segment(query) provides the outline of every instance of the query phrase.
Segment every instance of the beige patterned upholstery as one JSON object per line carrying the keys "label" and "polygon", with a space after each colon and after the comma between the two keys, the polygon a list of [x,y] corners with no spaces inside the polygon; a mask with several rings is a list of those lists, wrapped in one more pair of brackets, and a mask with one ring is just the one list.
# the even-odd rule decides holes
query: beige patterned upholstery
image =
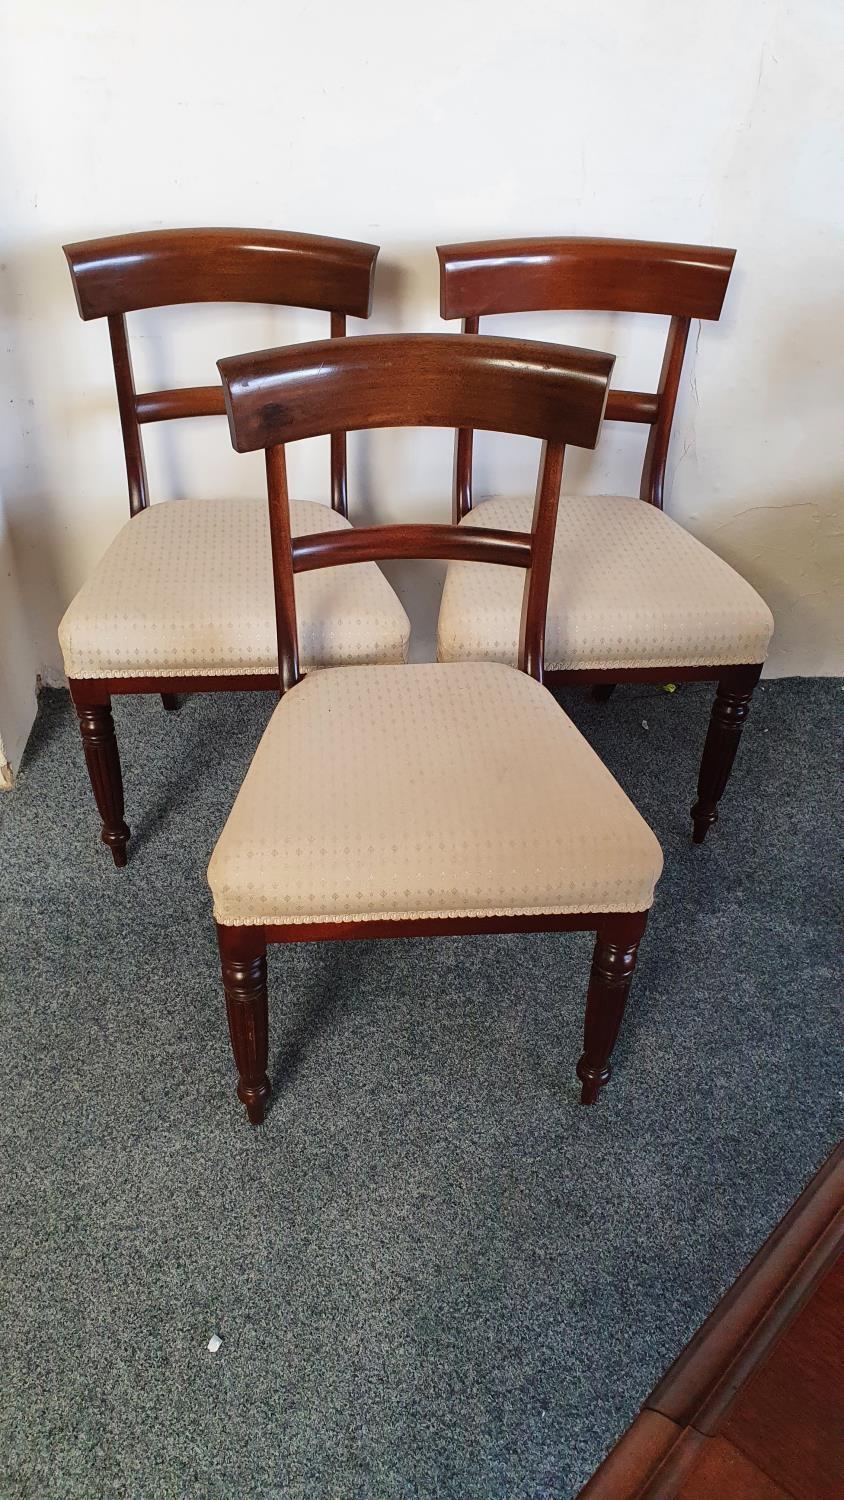
{"label": "beige patterned upholstery", "polygon": [[217,922],[227,925],[273,925],[377,919],[647,910],[662,866],[662,851],[652,832],[549,692],[524,674],[496,664],[474,663],[443,665],[431,663],[398,667],[352,667],[310,675],[284,696],[269,722],[207,870]]}
{"label": "beige patterned upholstery", "polygon": [[[560,503],[549,599],[545,657],[547,669],[714,665],[764,662],[773,628],[771,612],[755,590],[725,562],[654,506],[632,498],[607,496],[564,496]],[[438,657],[441,661],[488,660],[516,663],[524,574],[514,568],[453,562],[448,568],[439,618]],[[461,524],[530,530],[532,501],[497,499],[478,504]]]}
{"label": "beige patterned upholstery", "polygon": [[[157,503],[129,520],[68,608],[58,630],[66,672],[70,678],[242,675],[277,672],[278,662],[267,501],[240,497],[232,500],[183,500]],[[400,602],[376,564],[366,563],[306,573],[296,579],[301,664],[307,668],[366,662],[402,662],[406,656],[410,625]],[[323,504],[291,501],[291,517],[294,534],[348,529],[350,523]]]}

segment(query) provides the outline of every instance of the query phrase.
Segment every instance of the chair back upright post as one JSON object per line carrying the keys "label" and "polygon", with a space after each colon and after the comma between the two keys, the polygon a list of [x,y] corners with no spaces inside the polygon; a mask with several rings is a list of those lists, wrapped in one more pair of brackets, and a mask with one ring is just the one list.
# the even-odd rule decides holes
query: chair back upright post
{"label": "chair back upright post", "polygon": [[[403,558],[481,561],[525,568],[519,667],[543,681],[545,620],[565,443],[594,448],[603,418],[614,356],[564,346],[489,337],[467,340],[437,334],[366,336],[350,340],[305,344],[218,361],[233,445],[241,453],[265,448],[278,636],[280,688],[283,694],[300,679],[294,574],[322,567]],[[458,527],[454,524],[398,524],[291,537],[284,444],[327,433],[399,426],[449,427],[509,432],[537,438],[543,443],[531,532]]]}
{"label": "chair back upright post", "polygon": [[[602,238],[552,238],[474,242],[439,247],[441,317],[462,319],[464,333],[478,334],[480,317],[515,312],[584,310],[668,315],[670,321],[661,372],[656,393],[619,390],[609,392],[606,420],[640,423],[650,426],[640,486],[640,497],[659,508],[663,507],[665,470],[680,377],[692,318],[719,319],[735,256],[732,249]],[[458,522],[472,507],[472,429],[458,429],[455,448],[454,519]]]}
{"label": "chair back upright post", "polygon": [[[105,317],[108,322],[129,489],[130,513],[132,517],[150,504],[141,429],[148,422],[226,414],[220,385],[137,393],[134,379],[126,318],[130,312],[157,307],[208,302],[242,302],[310,308],[329,312],[331,339],[345,337],[347,316],[369,317],[378,246],[327,237],[267,230],[197,228],[143,232],[74,243],[64,247],[81,317],[86,320]],[[345,433],[335,432],[331,439],[331,504],[342,516],[348,513]]]}

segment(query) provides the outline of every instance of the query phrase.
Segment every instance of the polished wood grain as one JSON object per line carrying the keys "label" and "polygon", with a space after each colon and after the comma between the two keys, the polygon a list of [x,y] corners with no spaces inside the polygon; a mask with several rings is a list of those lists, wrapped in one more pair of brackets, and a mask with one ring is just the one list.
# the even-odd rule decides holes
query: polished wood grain
{"label": "polished wood grain", "polygon": [[[472,501],[473,435],[472,428],[458,428],[455,439],[455,463],[453,481],[453,518],[456,524],[471,509]],[[479,319],[475,317],[463,318],[462,331],[467,334],[477,335],[479,329]]]}
{"label": "polished wood grain", "polygon": [[[294,574],[321,567],[392,558],[458,558],[523,567],[526,575],[520,666],[542,681],[548,586],[566,439],[572,434],[593,444],[597,440],[613,363],[610,356],[516,341],[480,338],[464,341],[442,336],[387,335],[223,359],[219,363],[233,444],[241,451],[265,448],[279,656],[279,689],[287,694],[300,679]],[[393,525],[340,534],[291,536],[285,443],[330,432],[336,424],[345,429],[397,425],[468,426],[527,433],[544,440],[531,533],[477,531],[452,525]],[[423,918],[217,928],[238,1078],[238,1092],[254,1124],[265,1114],[265,1053],[233,1023],[231,994],[242,995],[244,954],[249,960],[254,1005],[263,1017],[264,991],[255,964],[266,955],[266,944],[453,936],[470,933],[593,930],[598,934],[588,995],[584,1053],[578,1065],[582,1104],[594,1103],[610,1076],[609,1057],[619,1029],[646,913],[539,915],[529,917]]]}
{"label": "polished wood grain", "polygon": [[545,639],[549,587],[565,451],[563,443],[548,440],[543,445],[536,490],[531,529],[531,556],[522,601],[518,653],[518,664],[523,671],[541,683],[544,679]]}
{"label": "polished wood grain", "polygon": [[797,1500],[839,1500],[844,1490],[844,1258],[839,1257],[764,1364],[741,1390],[719,1431],[721,1435]]}
{"label": "polished wood grain", "polygon": [[581,309],[662,314],[708,319],[719,318],[735,255],[732,249],[612,238],[552,237],[482,241],[445,245],[437,248],[441,271],[440,302],[442,318],[470,318],[516,312]]}
{"label": "polished wood grain", "polygon": [[225,416],[225,410],[222,391],[219,386],[189,387],[145,393],[135,396],[135,414],[139,423],[144,424],[168,420],[176,420],[202,416]]}
{"label": "polished wood grain", "polygon": [[[340,563],[415,557],[503,562],[527,568],[519,661],[525,671],[542,681],[545,619],[565,441],[573,432],[580,443],[596,443],[614,358],[603,354],[520,341],[478,338],[464,343],[442,335],[383,335],[296,346],[218,361],[233,443],[239,452],[265,448],[282,692],[299,681],[299,658],[293,573]],[[461,427],[463,413],[471,413],[471,424],[544,438],[531,534],[473,532],[454,526],[395,526],[292,539],[283,443],[325,434],[338,424],[344,429],[400,425]]]}
{"label": "polished wood grain", "polygon": [[792,1496],[746,1459],[732,1444],[719,1437],[697,1441],[690,1433],[676,1455],[680,1459],[674,1474],[665,1473],[658,1488],[651,1490],[650,1500],[660,1500],[660,1496],[681,1500],[717,1500],[718,1496],[733,1500],[793,1500]]}
{"label": "polished wood grain", "polygon": [[263,927],[267,944],[384,939],[400,937],[446,937],[518,933],[594,931],[612,928],[621,944],[629,937],[630,925],[645,924],[648,913],[612,915],[591,913],[553,914],[524,916],[420,917],[404,919],[373,919],[324,923],[301,923]]}
{"label": "polished wood grain", "polygon": [[582,1500],[711,1500],[712,1495],[746,1496],[748,1500],[773,1500],[783,1494],[790,1500],[821,1500],[840,1493],[844,1420],[844,1142],[837,1147],[650,1396],[642,1411],[580,1494]]}
{"label": "polished wood grain", "polygon": [[[591,310],[668,315],[671,319],[657,393],[612,391],[607,405],[607,419],[651,425],[640,487],[641,497],[660,507],[663,503],[664,477],[674,411],[691,318],[719,319],[735,256],[735,250],[645,241],[567,237],[563,238],[486,241],[439,246],[441,317],[463,319],[464,330],[477,335],[481,316],[540,311]],[[458,462],[455,469],[454,514],[458,521],[472,507],[471,433],[458,435]]]}
{"label": "polished wood grain", "polygon": [[[659,395],[644,392],[610,389],[604,421],[623,421],[651,426],[657,423],[661,410]],[[455,463],[453,479],[453,517],[456,523],[472,509],[473,430],[464,428],[457,431],[455,445]],[[463,319],[464,331],[477,333],[479,319]],[[666,413],[670,402],[669,429],[675,403],[667,389],[663,394]],[[643,473],[648,472],[648,484],[656,460],[647,457]],[[657,445],[654,439],[653,448],[657,454]]]}
{"label": "polished wood grain", "polygon": [[[75,243],[64,247],[81,316],[85,319],[108,318],[132,515],[150,504],[140,428],[146,423],[226,414],[219,385],[136,393],[133,375],[125,314],[144,308],[163,307],[176,303],[247,302],[307,307],[330,312],[330,337],[344,338],[347,315],[369,317],[378,247],[354,241],[277,231],[228,229],[188,229],[143,232]],[[345,435],[335,429],[331,448],[331,503],[343,516],[348,514]]]}
{"label": "polished wood grain", "polygon": [[73,243],[64,246],[81,316],[85,320],[157,307],[202,302],[243,302],[303,307],[365,318],[370,315],[377,247],[367,243],[308,234],[253,228],[187,228],[138,232]]}
{"label": "polished wood grain", "polygon": [[[331,503],[333,510],[348,518],[347,457],[346,432],[334,430],[330,435],[331,488]],[[346,336],[347,325],[345,314],[332,312],[330,330],[331,338],[342,338]]]}
{"label": "polished wood grain", "polygon": [[656,412],[652,422],[645,454],[640,489],[640,498],[662,510],[664,501],[664,481],[674,413],[690,326],[689,317],[675,317],[670,322],[656,398]]}
{"label": "polished wood grain", "polygon": [[[188,694],[218,691],[266,691],[278,688],[278,672],[252,674],[195,675],[176,676],[166,679],[175,694]],[[578,686],[587,689],[590,683],[643,682],[661,684],[666,681],[666,668],[645,669],[608,669],[592,672],[545,670],[544,681],[549,687]],[[96,695],[102,689],[112,696],[157,693],[163,688],[161,677],[138,677],[98,679],[92,686]],[[714,671],[722,674],[723,668],[700,667],[674,670],[674,679],[679,682],[712,680]],[[74,679],[74,688],[84,697],[88,680]],[[332,566],[353,560],[345,553],[332,558]],[[527,533],[505,533],[502,540],[509,535],[516,539],[514,549]],[[471,555],[460,552],[461,560],[472,560]],[[309,541],[308,537],[297,537],[295,543]],[[324,534],[314,534],[315,546]],[[307,571],[306,565],[296,571]],[[501,537],[501,533],[491,533],[495,536]],[[510,550],[511,565],[514,556]]]}
{"label": "polished wood grain", "polygon": [[129,696],[151,694],[162,695],[162,683],[167,682],[174,696],[223,691],[229,692],[250,691],[278,691],[278,671],[267,673],[250,674],[194,675],[176,676],[163,679],[159,677],[124,677],[100,679],[67,679],[75,702],[99,701],[102,692],[110,696]]}
{"label": "polished wood grain", "polygon": [[645,917],[642,913],[628,916],[626,921],[599,922],[589,981],[584,1032],[584,1049],[575,1070],[582,1083],[581,1103],[592,1104],[611,1077],[610,1059],[621,1024],[635,967],[639,943],[645,928]]}
{"label": "polished wood grain", "polygon": [[85,759],[96,804],[102,821],[101,841],[111,850],[116,867],[125,867],[127,856],[126,852],[130,831],[124,820],[124,803],[120,762],[110,702],[107,697],[102,696],[99,701],[75,702]]}
{"label": "polished wood grain", "polygon": [[[266,456],[281,686],[282,693],[299,681],[299,654],[293,573],[348,562],[412,557],[504,562],[527,568],[518,665],[539,681],[543,681],[545,620],[565,442],[572,433],[582,443],[596,443],[614,361],[613,356],[522,341],[479,338],[461,342],[444,335],[383,335],[296,346],[218,361],[233,443],[239,452],[265,448]],[[535,436],[544,440],[530,538],[519,532],[487,533],[443,525],[373,527],[345,535],[291,537],[284,443],[325,434],[338,424],[344,429],[399,425],[460,427],[470,412],[472,425]]]}
{"label": "polished wood grain", "polygon": [[459,340],[445,334],[384,334],[290,346],[218,360],[233,445],[240,453],[332,432],[406,426],[472,427],[594,448],[603,417],[614,357],[603,353],[533,341],[486,337]]}
{"label": "polished wood grain", "polygon": [[292,552],[293,545],[286,471],[286,453],[283,445],[279,444],[266,449],[266,466],[277,635],[279,674],[279,690],[282,695],[296,684],[300,679],[298,631]]}
{"label": "polished wood grain", "polygon": [[735,1283],[654,1390],[647,1404],[682,1426],[693,1424],[712,1432],[748,1373],[762,1360],[838,1254],[844,1229],[844,1143],[836,1147]]}
{"label": "polished wood grain", "polygon": [[752,666],[722,669],[713,706],[698,779],[698,797],[691,810],[694,842],[701,843],[710,827],[717,821],[719,801],[725,790],[735,758],[743,729],[749,714],[753,691],[761,674],[761,664]]}
{"label": "polished wood grain", "polygon": [[610,1056],[619,1031],[635,967],[638,946],[646,926],[648,913],[589,913],[475,917],[429,917],[255,926],[216,925],[233,1056],[238,1072],[237,1096],[245,1106],[251,1124],[262,1124],[272,1091],[266,1071],[268,1051],[268,1019],[265,952],[269,945],[431,938],[512,933],[598,931],[587,999],[584,1052],[575,1070],[581,1082],[580,1104],[593,1105],[611,1076]]}
{"label": "polished wood grain", "polygon": [[[662,509],[671,432],[692,318],[717,319],[721,312],[735,256],[734,250],[643,241],[585,238],[554,238],[473,242],[439,247],[441,315],[462,320],[463,332],[478,338],[482,315],[581,309],[667,315],[670,319],[657,392],[610,390],[604,419],[648,425],[649,430],[639,489],[640,499]],[[756,684],[762,665],[749,663],[725,671],[715,664],[691,668],[670,665],[657,669],[583,669],[545,674],[549,686],[576,683],[599,688],[595,701],[607,701],[616,682],[718,680],[719,687],[699,775],[698,797],[693,810],[693,841],[699,844],[715,822],[750,704],[750,695],[734,684]],[[473,430],[467,424],[456,428],[452,516],[457,523],[471,511],[473,500]]]}
{"label": "polished wood grain", "polygon": [[294,573],[305,572],[325,567],[394,559],[445,559],[486,562],[524,568],[531,567],[533,534],[486,528],[481,532],[437,523],[415,523],[412,527],[402,524],[387,524],[374,527],[361,527],[349,532],[325,532],[300,535],[291,540],[291,553]]}
{"label": "polished wood grain", "polygon": [[660,414],[660,397],[653,393],[624,390],[611,390],[609,394],[605,421],[625,421],[635,424],[653,425]]}
{"label": "polished wood grain", "polygon": [[136,393],[125,318],[121,313],[109,315],[108,324],[115,376],[119,412],[128,480],[130,515],[134,516],[149,505],[149,497],[145,461],[136,408]]}
{"label": "polished wood grain", "polygon": [[[109,330],[129,490],[130,515],[134,517],[150,503],[141,431],[144,424],[226,414],[220,384],[137,393],[134,381],[126,315],[140,309],[186,303],[237,301],[308,307],[330,312],[330,336],[340,341],[345,336],[347,315],[369,316],[378,247],[355,241],[269,230],[201,228],[144,232],[81,242],[64,246],[80,314],[85,319],[106,317]],[[268,688],[277,682],[275,675],[192,677],[188,675],[163,678],[103,679],[88,685],[71,685],[81,695],[74,701],[97,703],[111,693],[160,692],[164,709],[173,710],[177,693]],[[331,504],[345,517],[348,507],[345,433],[335,429],[331,435]],[[95,796],[102,800],[104,779],[110,776],[109,804],[124,804],[119,756],[99,756]],[[119,865],[126,863],[126,845],[109,836],[104,822],[103,835]]]}
{"label": "polished wood grain", "polygon": [[266,950],[261,931],[249,928],[235,929],[217,928],[230,1037],[239,1076],[237,1091],[252,1124],[261,1124],[270,1094],[270,1086],[267,1074],[268,1048],[268,1014]]}

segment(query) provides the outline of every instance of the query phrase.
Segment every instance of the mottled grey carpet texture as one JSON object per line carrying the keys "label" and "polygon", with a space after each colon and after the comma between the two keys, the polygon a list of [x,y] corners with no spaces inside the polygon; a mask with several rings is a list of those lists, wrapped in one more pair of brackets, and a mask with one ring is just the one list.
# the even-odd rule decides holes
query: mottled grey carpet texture
{"label": "mottled grey carpet texture", "polygon": [[268,696],[194,697],[174,717],[155,699],[116,702],[132,837],[130,867],[118,873],[102,846],[68,697],[46,692],[19,786],[0,806],[3,1127],[0,1493],[4,1497],[173,1497],[182,1500],[354,1497],[538,1500],[573,1496],[658,1378],[820,1164],[838,1136],[836,977],[835,723],[843,700],[839,682],[786,681],[760,687],[720,822],[703,848],[691,847],[688,821],[710,690],[625,688],[603,707],[571,693],[563,701],[656,830],[667,860],[610,1086],[597,1109],[581,1110],[575,1078],[591,939],[581,935],[396,941],[277,949],[270,955],[273,1109],[263,1130],[250,1130],[236,1101],[205,875],[207,859],[272,704]]}

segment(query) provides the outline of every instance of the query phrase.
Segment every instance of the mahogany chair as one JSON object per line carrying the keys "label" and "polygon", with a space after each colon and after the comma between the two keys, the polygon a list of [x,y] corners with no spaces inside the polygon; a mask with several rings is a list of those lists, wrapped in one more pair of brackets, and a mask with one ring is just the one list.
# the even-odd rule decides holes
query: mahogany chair
{"label": "mahogany chair", "polygon": [[[691,810],[694,841],[700,843],[715,821],[774,626],[766,603],[736,571],[663,513],[663,489],[672,422],[691,319],[719,318],[735,254],[734,250],[608,239],[559,238],[492,241],[439,247],[442,317],[462,318],[464,333],[477,335],[481,316],[517,312],[582,309],[670,316],[667,341],[657,393],[613,389],[608,399],[607,420],[645,424],[649,433],[638,497],[566,495],[560,503],[548,606],[546,682],[595,684],[595,697],[608,699],[615,683],[715,680],[717,688],[700,769],[697,799]],[[438,660],[516,660],[520,600],[516,582],[504,568],[484,570],[483,578],[459,562],[447,570],[438,628]],[[488,500],[472,508],[472,427],[457,432],[454,493],[454,521],[471,528],[525,527],[532,503],[527,498]]]}
{"label": "mahogany chair", "polygon": [[[67,610],[58,631],[102,831],[117,866],[126,865],[128,839],[120,762],[111,709],[111,695],[159,692],[168,710],[182,693],[272,688],[277,682],[274,605],[266,504],[262,498],[165,500],[150,507],[141,430],[146,422],[225,414],[220,384],[136,393],[125,315],[136,310],[190,303],[253,302],[328,311],[332,339],[345,336],[347,316],[369,316],[377,246],[340,239],[253,229],[187,229],[131,234],[65,246],[81,318],[108,320],[128,478],[130,517]],[[374,563],[305,581],[300,599],[303,658],[309,667],[405,659],[410,623],[396,595]],[[336,429],[331,436],[331,504],[291,501],[293,532],[340,534],[349,530],[345,433]]]}
{"label": "mahogany chair", "polygon": [[[584,1103],[592,1103],[610,1075],[609,1064],[662,859],[660,844],[611,776],[542,684],[545,610],[565,443],[595,446],[605,402],[613,357],[577,349],[492,338],[462,340],[446,335],[391,335],[276,350],[219,361],[233,442],[238,452],[266,448],[281,695],[211,858],[209,871],[239,1095],[253,1124],[261,1123],[268,1098],[267,944],[495,932],[594,930],[597,934],[587,1000],[584,1050],[577,1067]],[[392,525],[339,534],[292,535],[284,444],[335,429],[348,429],[411,425],[477,427],[529,435],[544,440],[535,508],[525,529],[480,531],[450,525]],[[360,666],[303,675],[298,647],[297,598],[300,583],[313,569],[397,557],[462,559],[526,571],[519,669],[493,663]]]}

